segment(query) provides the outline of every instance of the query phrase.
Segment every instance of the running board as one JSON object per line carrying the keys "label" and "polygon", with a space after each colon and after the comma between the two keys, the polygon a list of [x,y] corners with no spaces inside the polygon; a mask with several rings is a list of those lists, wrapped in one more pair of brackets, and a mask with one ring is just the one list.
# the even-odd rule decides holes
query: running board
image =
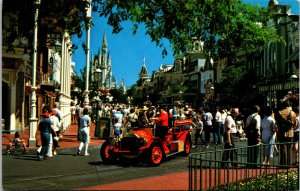
{"label": "running board", "polygon": [[171,152],[168,154],[166,154],[166,158],[167,157],[180,153],[181,152]]}

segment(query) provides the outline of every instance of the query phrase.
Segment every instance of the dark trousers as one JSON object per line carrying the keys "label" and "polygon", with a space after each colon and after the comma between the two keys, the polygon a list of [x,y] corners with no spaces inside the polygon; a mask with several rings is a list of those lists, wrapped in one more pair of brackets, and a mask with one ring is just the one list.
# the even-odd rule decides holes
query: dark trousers
{"label": "dark trousers", "polygon": [[255,133],[256,134],[251,134],[248,139],[248,147],[249,145],[247,152],[247,162],[250,163],[255,163],[253,164],[249,164],[246,166],[250,167],[254,167],[253,168],[257,167],[257,161],[258,157],[259,147],[257,144],[258,144],[257,134]]}
{"label": "dark trousers", "polygon": [[203,138],[203,134],[204,133],[200,134],[200,129],[196,129],[195,134],[195,140],[194,138],[195,145],[198,145],[198,140],[200,137],[201,144],[206,145],[207,145],[207,143]]}
{"label": "dark trousers", "polygon": [[215,144],[220,144],[222,143],[221,136],[221,122],[216,122],[213,128],[213,139]]}
{"label": "dark trousers", "polygon": [[205,139],[205,140],[208,144],[210,141],[210,135],[212,126],[206,125],[204,125]]}
{"label": "dark trousers", "polygon": [[[225,141],[224,149],[222,157],[222,161],[230,161],[228,160],[232,161],[231,166],[233,167],[237,167],[237,164],[234,162],[237,162],[237,152],[235,148],[234,150],[235,146],[234,140],[233,138],[233,134],[230,134],[231,144],[230,146],[228,142],[227,136],[224,136],[224,143]],[[221,166],[222,168],[230,166],[229,165],[229,163],[227,163],[221,162]],[[227,149],[234,149],[232,150],[225,150]]]}
{"label": "dark trousers", "polygon": [[158,126],[157,128],[156,126],[155,136],[160,138],[162,141],[163,142],[166,135],[167,135],[168,131],[168,127],[166,126]]}
{"label": "dark trousers", "polygon": [[221,123],[220,131],[221,143],[222,145],[224,141],[224,137],[225,125]]}
{"label": "dark trousers", "polygon": [[40,154],[39,153],[39,158],[41,158],[47,156],[49,148],[50,138],[50,133],[42,133],[40,134],[41,136],[42,148]]}

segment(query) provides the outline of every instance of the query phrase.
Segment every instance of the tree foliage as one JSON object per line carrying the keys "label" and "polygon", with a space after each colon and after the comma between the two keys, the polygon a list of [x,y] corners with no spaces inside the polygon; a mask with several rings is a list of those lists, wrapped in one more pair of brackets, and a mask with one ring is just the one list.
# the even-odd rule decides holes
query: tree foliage
{"label": "tree foliage", "polygon": [[145,0],[141,1],[129,0],[95,0],[94,9],[98,11],[100,15],[108,18],[108,24],[112,26],[114,34],[120,32],[123,28],[121,22],[129,20],[133,23],[133,34],[137,31],[139,24],[144,23],[147,30],[146,32],[157,45],[164,48],[162,55],[167,54],[164,44],[162,43],[164,39],[168,39],[172,45],[172,48],[175,54],[187,51],[192,47],[191,38],[196,37],[204,43],[204,49],[206,56],[211,58],[220,57],[232,57],[238,49],[251,50],[265,45],[271,40],[278,40],[279,38],[274,29],[263,25],[272,14],[268,9],[259,7],[258,5],[250,5],[242,4],[242,0],[204,0],[198,1],[194,0],[184,1],[162,0]]}
{"label": "tree foliage", "polygon": [[[45,0],[40,0],[40,4],[37,0],[3,0],[2,14],[4,19],[2,26],[3,31],[5,31],[5,41],[8,45],[12,45],[15,39],[22,37],[26,37],[30,43],[33,41],[34,21],[34,14],[38,5],[39,10],[38,25],[39,27],[38,32],[42,31],[43,34],[60,34],[64,31],[66,31],[71,35],[77,35],[80,39],[86,27],[90,22],[89,18],[87,17],[86,10],[89,5],[87,0],[57,0],[53,1]],[[40,36],[38,43],[44,43],[45,39]],[[33,44],[28,44],[28,48],[29,50]],[[71,48],[76,49],[74,46]]]}
{"label": "tree foliage", "polygon": [[117,89],[112,89],[110,90],[110,94],[114,97],[114,101],[120,103],[127,103],[127,98],[125,93],[124,95],[124,91],[123,88],[115,88]]}

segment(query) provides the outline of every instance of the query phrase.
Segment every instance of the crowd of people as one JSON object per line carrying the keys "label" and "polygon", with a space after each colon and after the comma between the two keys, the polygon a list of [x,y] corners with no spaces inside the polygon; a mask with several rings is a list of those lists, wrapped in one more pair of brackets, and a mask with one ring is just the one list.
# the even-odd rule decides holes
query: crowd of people
{"label": "crowd of people", "polygon": [[[265,158],[263,163],[268,165],[273,155],[274,151],[278,150],[275,143],[277,142],[281,143],[294,142],[293,146],[284,145],[280,145],[280,164],[289,164],[291,160],[290,155],[292,150],[296,152],[294,161],[298,164],[299,114],[299,106],[291,107],[288,100],[284,100],[277,108],[266,107],[262,111],[258,105],[253,105],[252,108],[242,108],[219,105],[213,108],[203,107],[195,109],[190,105],[157,106],[145,105],[140,107],[131,105],[121,104],[98,103],[89,108],[85,108],[72,104],[71,109],[72,123],[78,125],[78,141],[80,141],[77,154],[80,155],[82,148],[84,151],[84,156],[89,156],[88,147],[90,136],[89,127],[93,121],[97,127],[101,118],[110,118],[112,122],[112,130],[111,135],[121,137],[132,128],[152,126],[155,122],[157,126],[155,134],[162,139],[166,133],[173,125],[175,120],[191,119],[192,123],[192,134],[194,147],[198,148],[199,146],[208,148],[210,145],[219,146],[225,149],[223,153],[222,160],[237,161],[237,152],[231,148],[235,148],[235,140],[239,137],[246,135],[249,148],[247,152],[247,160],[250,167],[255,167],[257,163],[258,153],[258,144],[262,143],[267,145],[264,152]],[[39,152],[39,159],[41,160],[56,155],[56,149],[58,145],[57,139],[61,133],[60,114],[58,107],[50,108],[44,107],[43,118],[39,123],[38,127],[41,134],[42,146]]]}

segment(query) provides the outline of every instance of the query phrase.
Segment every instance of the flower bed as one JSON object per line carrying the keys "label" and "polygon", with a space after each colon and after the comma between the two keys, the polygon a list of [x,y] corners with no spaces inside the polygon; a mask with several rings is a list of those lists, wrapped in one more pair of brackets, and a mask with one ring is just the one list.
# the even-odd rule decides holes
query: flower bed
{"label": "flower bed", "polygon": [[274,174],[266,176],[258,176],[254,178],[247,179],[239,181],[238,184],[234,183],[226,185],[223,186],[225,187],[221,189],[224,190],[229,190],[227,191],[236,190],[242,190],[240,191],[247,190],[266,190],[270,191],[281,190],[299,190],[299,180],[298,171],[294,170],[296,171],[290,171],[282,173]]}

